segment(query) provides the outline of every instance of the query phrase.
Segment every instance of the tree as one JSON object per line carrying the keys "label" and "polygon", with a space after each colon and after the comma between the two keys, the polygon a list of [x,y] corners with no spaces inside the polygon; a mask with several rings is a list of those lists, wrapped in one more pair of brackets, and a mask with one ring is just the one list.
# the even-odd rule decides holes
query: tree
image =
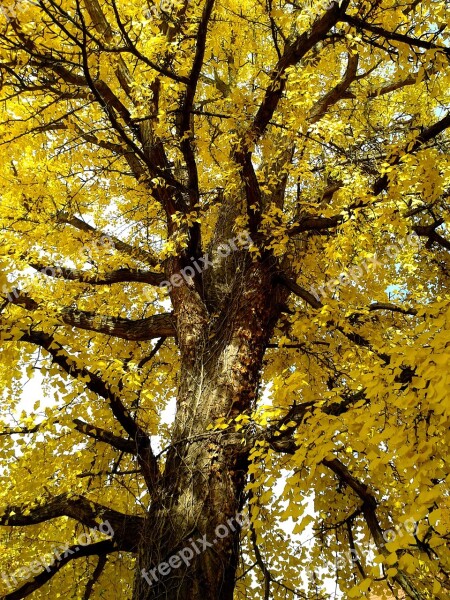
{"label": "tree", "polygon": [[[334,2],[176,0],[159,5],[111,0],[3,0],[0,22],[1,121],[2,341],[2,567],[5,599],[56,597],[157,599],[325,598],[330,580],[350,599],[394,593],[417,600],[449,596],[449,402],[449,240],[446,225],[449,208],[450,51],[446,27],[450,14],[446,0]],[[48,398],[21,413],[23,381],[39,372]],[[165,410],[176,397],[174,422],[168,425]],[[29,565],[35,558],[50,552],[52,563]]]}

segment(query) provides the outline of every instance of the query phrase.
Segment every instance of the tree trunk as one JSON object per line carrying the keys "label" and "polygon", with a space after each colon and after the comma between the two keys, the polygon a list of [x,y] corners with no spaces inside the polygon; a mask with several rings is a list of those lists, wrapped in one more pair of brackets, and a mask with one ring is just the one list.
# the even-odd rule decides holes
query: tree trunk
{"label": "tree trunk", "polygon": [[275,293],[267,293],[272,288],[270,269],[254,264],[247,271],[244,283],[230,295],[226,312],[214,317],[199,300],[196,292],[185,287],[175,301],[179,344],[181,353],[181,371],[173,435],[163,474],[155,490],[138,556],[133,600],[153,600],[157,598],[171,600],[232,600],[235,584],[243,497],[247,468],[247,450],[233,428],[229,431],[207,430],[220,417],[229,419],[254,407],[265,348],[278,313]]}

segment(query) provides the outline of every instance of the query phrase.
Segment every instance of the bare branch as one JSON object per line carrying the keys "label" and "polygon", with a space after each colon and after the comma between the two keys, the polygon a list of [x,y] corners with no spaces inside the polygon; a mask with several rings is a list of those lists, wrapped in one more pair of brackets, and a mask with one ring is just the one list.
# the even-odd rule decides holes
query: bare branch
{"label": "bare branch", "polygon": [[133,440],[125,439],[97,426],[92,425],[81,420],[82,419],[75,418],[73,422],[77,431],[99,441],[104,442],[117,449],[123,452],[136,455],[138,451],[136,444]]}
{"label": "bare branch", "polygon": [[164,274],[145,270],[124,268],[104,273],[94,273],[91,271],[86,271],[56,266],[51,266],[31,261],[30,266],[36,270],[48,276],[58,278],[79,282],[91,285],[108,285],[125,282],[129,283],[134,282],[158,286],[165,278]]}
{"label": "bare branch", "polygon": [[107,561],[107,555],[100,555],[95,569],[92,576],[88,582],[86,586],[84,595],[83,600],[89,600],[93,591],[95,585],[99,579],[106,565]]}
{"label": "bare branch", "polygon": [[143,517],[121,513],[82,496],[64,493],[44,501],[27,505],[15,506],[8,506],[0,518],[0,526],[19,527],[35,525],[62,517],[68,517],[90,528],[97,528],[99,523],[108,521],[113,530],[116,541],[123,547],[133,548],[137,545],[140,532],[144,521]]}
{"label": "bare branch", "polygon": [[[154,315],[148,318],[135,320],[98,314],[94,312],[80,310],[73,308],[62,308],[59,314],[63,323],[69,326],[131,341],[147,341],[155,338],[166,337],[172,337],[176,335],[175,324],[171,313],[165,313]],[[17,289],[7,295],[8,301],[13,304],[23,306],[26,310],[33,311],[39,309],[40,305],[27,294]]]}

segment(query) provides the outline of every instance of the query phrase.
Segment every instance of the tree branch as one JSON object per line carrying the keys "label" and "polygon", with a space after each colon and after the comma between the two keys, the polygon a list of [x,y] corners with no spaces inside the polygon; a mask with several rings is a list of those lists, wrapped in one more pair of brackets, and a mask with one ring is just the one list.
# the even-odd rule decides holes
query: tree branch
{"label": "tree branch", "polygon": [[340,20],[349,3],[348,0],[344,0],[341,6],[335,1],[324,15],[315,21],[310,31],[299,36],[291,43],[286,45],[282,56],[270,74],[270,84],[266,90],[264,98],[257,112],[253,122],[243,139],[244,148],[249,149],[251,144],[255,142],[263,133],[271,120],[284,91],[286,84],[286,70],[297,63],[319,42],[324,39],[327,34]]}
{"label": "tree branch", "polygon": [[434,243],[438,243],[443,248],[450,251],[450,242],[436,232],[437,228],[444,223],[444,219],[439,219],[433,223],[429,225],[417,225],[413,227],[413,231],[421,237],[427,237],[428,239],[426,244],[426,248],[430,249]]}
{"label": "tree branch", "polygon": [[72,281],[76,281],[91,285],[110,285],[115,283],[130,282],[145,283],[151,285],[159,285],[165,278],[165,274],[137,269],[123,268],[104,273],[100,273],[56,266],[51,266],[41,263],[33,262],[28,263],[32,268],[50,277],[60,278]]}
{"label": "tree branch", "polygon": [[72,421],[75,425],[75,430],[99,441],[106,443],[122,452],[136,455],[138,451],[136,444],[133,440],[129,440],[116,435],[106,430],[83,421],[80,419],[76,418]]}
{"label": "tree branch", "polygon": [[344,0],[341,8],[335,1],[322,17],[315,21],[310,31],[304,33],[291,42],[287,44],[281,57],[270,74],[270,81],[262,101],[252,123],[242,136],[240,142],[236,146],[233,153],[235,162],[241,167],[241,178],[245,189],[250,232],[256,236],[261,217],[262,201],[261,191],[252,162],[253,146],[264,133],[272,118],[285,89],[287,80],[286,73],[289,67],[296,65],[316,44],[324,38],[329,31],[339,20],[341,13],[349,4],[349,0]]}
{"label": "tree branch", "polygon": [[345,215],[340,214],[330,217],[326,217],[311,215],[307,215],[300,219],[299,223],[294,225],[290,228],[288,233],[292,236],[301,233],[311,231],[322,231],[335,228],[340,225],[345,221]]}
{"label": "tree branch", "polygon": [[[192,142],[194,135],[193,127],[194,123],[192,112],[194,101],[200,74],[204,59],[209,21],[210,21],[215,1],[216,0],[206,0],[197,33],[195,54],[189,78],[181,108],[178,130],[178,134],[180,138],[180,148],[183,155],[187,170],[188,176],[189,204],[192,211],[199,201],[199,185],[198,172],[194,148]],[[191,254],[195,257],[199,256],[201,252],[201,247],[200,228],[198,223],[194,223],[190,228],[190,242],[189,255]]]}
{"label": "tree branch", "polygon": [[22,333],[18,341],[28,342],[44,349],[50,354],[54,363],[58,365],[70,376],[78,380],[82,380],[85,386],[91,391],[107,400],[115,417],[131,439],[135,440],[136,445],[138,462],[142,469],[147,486],[150,491],[159,475],[159,468],[150,444],[150,439],[146,431],[140,427],[122,402],[119,396],[112,392],[104,381],[97,375],[84,367],[79,367],[74,359],[70,357],[65,349],[50,334],[31,330]]}
{"label": "tree branch", "polygon": [[[428,127],[423,129],[416,139],[400,152],[395,155],[388,158],[388,162],[392,166],[398,165],[405,154],[412,154],[418,150],[424,145],[436,137],[448,128],[450,127],[450,113],[449,113],[439,121]],[[389,185],[389,179],[388,174],[385,174],[377,179],[373,186],[372,192],[374,196],[378,196],[383,191],[387,189]]]}
{"label": "tree branch", "polygon": [[345,92],[356,78],[359,58],[357,54],[349,54],[347,68],[343,79],[331,90],[322,98],[317,102],[310,112],[308,120],[312,124],[316,123],[327,113],[328,109],[342,99]]}
{"label": "tree branch", "polygon": [[[115,435],[108,431],[85,422],[77,418],[73,420],[75,426],[74,429],[79,432],[99,441],[106,443],[122,452],[124,452],[136,455],[137,453],[136,443],[132,440],[126,439]],[[8,428],[0,432],[0,436],[25,435],[30,435],[39,431],[45,423],[45,421],[30,427]]]}
{"label": "tree branch", "polygon": [[408,308],[404,308],[400,306],[389,303],[381,303],[377,302],[369,305],[369,310],[372,311],[381,310],[401,313],[402,314],[416,316],[418,311],[416,309]]}
{"label": "tree branch", "polygon": [[[354,331],[346,331],[343,326],[331,319],[330,319],[327,324],[332,326],[341,333],[348,339],[360,347],[366,348],[378,356],[388,365],[390,361],[390,356],[384,353],[380,353],[373,349],[371,343],[365,338],[356,332]],[[310,305],[317,310],[323,308],[324,304],[314,296],[311,293],[283,274],[279,274],[278,276],[280,283],[284,284],[290,291],[301,298]],[[350,322],[350,317],[347,318]]]}
{"label": "tree branch", "polygon": [[[69,326],[131,341],[147,341],[155,338],[166,337],[172,337],[176,335],[175,324],[171,313],[157,314],[147,318],[134,320],[125,318],[102,315],[89,311],[84,311],[72,308],[62,308],[59,314],[63,323]],[[27,294],[17,288],[6,296],[10,303],[23,307],[27,310],[32,311],[39,309],[40,305]]]}
{"label": "tree branch", "polygon": [[95,569],[91,577],[86,586],[84,595],[83,600],[89,600],[93,591],[95,585],[99,579],[106,565],[107,561],[107,555],[100,555]]}
{"label": "tree branch", "polygon": [[[427,128],[424,128],[417,138],[400,152],[388,158],[389,163],[392,167],[398,165],[405,154],[412,154],[450,127],[450,112],[440,120]],[[299,223],[291,227],[288,233],[292,236],[307,231],[318,231],[336,228],[346,220],[346,216],[342,213],[329,217],[309,215],[301,219]],[[384,174],[375,181],[372,188],[372,196],[378,196],[389,187],[389,179],[388,174]],[[434,240],[450,250],[450,244],[438,234],[433,233]],[[363,208],[366,204],[359,202],[349,206],[346,210],[349,215],[356,209]],[[423,232],[418,235],[425,235]]]}
{"label": "tree branch", "polygon": [[[382,529],[376,515],[377,501],[374,495],[366,484],[362,483],[355,477],[351,473],[347,467],[342,462],[335,458],[331,460],[323,459],[323,464],[329,468],[337,475],[340,480],[351,488],[362,501],[362,511],[368,527],[379,552],[387,557],[390,553],[386,548]],[[407,573],[396,564],[397,573],[393,578],[409,597],[415,600],[425,600],[425,596],[419,591]]]}
{"label": "tree branch", "polygon": [[[94,27],[99,34],[100,34],[107,44],[109,44],[114,41],[114,36],[110,25],[107,20],[100,4],[98,0],[84,0],[84,4]],[[131,86],[132,80],[128,68],[120,53],[119,55],[115,74],[123,90],[132,101]]]}
{"label": "tree branch", "polygon": [[118,547],[115,542],[108,540],[99,542],[86,546],[72,546],[66,550],[66,555],[44,570],[31,581],[26,583],[18,589],[2,597],[5,600],[21,600],[40,588],[57,574],[57,572],[72,560],[89,556],[101,556],[122,550],[131,551],[126,548]]}
{"label": "tree branch", "polygon": [[356,17],[345,14],[341,19],[342,22],[345,22],[357,29],[368,31],[386,39],[396,41],[414,47],[430,50],[439,50],[448,56],[450,56],[450,48],[447,48],[428,41],[406,35],[388,31],[378,26],[366,22]]}
{"label": "tree branch", "polygon": [[[312,401],[299,404],[294,404],[282,418],[269,428],[262,433],[262,438],[270,444],[271,448],[278,452],[290,454],[294,454],[297,448],[296,442],[294,438],[294,434],[297,429],[303,422],[306,415],[314,410],[317,402]],[[363,390],[342,396],[342,402],[334,402],[328,405],[321,405],[317,408],[324,414],[337,417],[345,413],[354,405],[358,402],[365,399],[365,392]],[[256,440],[261,439],[261,434],[257,434],[249,444],[254,444]],[[296,424],[287,426],[289,422],[293,422]]]}
{"label": "tree branch", "polygon": [[143,524],[143,517],[122,513],[79,495],[71,496],[65,492],[50,499],[45,503],[39,503],[17,506],[8,506],[0,519],[0,526],[19,527],[35,525],[62,517],[68,517],[90,528],[97,528],[99,523],[108,521],[113,529],[116,542],[123,547],[132,548],[136,547]]}
{"label": "tree branch", "polygon": [[68,224],[77,229],[84,232],[90,233],[101,239],[105,239],[112,242],[115,249],[128,255],[138,259],[152,266],[156,266],[159,262],[154,254],[143,249],[132,246],[113,235],[107,234],[90,225],[81,219],[75,216],[62,211],[57,216],[58,222]]}
{"label": "tree branch", "polygon": [[[420,74],[421,73],[417,73],[412,73],[403,79],[386,84],[379,88],[370,91],[367,96],[369,98],[376,98],[380,96],[388,94],[399,89],[418,83]],[[342,96],[343,99],[355,99],[356,97],[354,93],[350,90],[345,92]],[[427,77],[430,77],[432,74],[436,73],[436,69],[432,67],[425,71]]]}
{"label": "tree branch", "polygon": [[162,337],[173,337],[176,333],[172,316],[170,313],[158,314],[144,319],[134,320],[118,317],[113,317],[101,315],[91,312],[72,309],[64,309],[61,314],[64,323],[77,328],[112,336],[131,341],[145,341]]}
{"label": "tree branch", "polygon": [[[148,173],[144,167],[142,162],[135,153],[133,149],[129,148],[125,145],[118,143],[102,140],[93,134],[84,131],[75,123],[75,129],[81,138],[87,142],[104,149],[116,155],[123,157],[126,161],[137,181],[145,180],[146,175],[148,178]],[[69,128],[65,125],[58,124],[58,128],[63,129]]]}

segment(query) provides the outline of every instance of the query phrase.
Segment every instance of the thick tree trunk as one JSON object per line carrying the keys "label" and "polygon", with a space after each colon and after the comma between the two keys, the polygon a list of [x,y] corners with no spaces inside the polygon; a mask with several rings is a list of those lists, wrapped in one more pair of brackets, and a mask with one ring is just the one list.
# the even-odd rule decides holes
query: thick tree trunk
{"label": "thick tree trunk", "polygon": [[178,449],[169,457],[160,496],[150,510],[140,550],[134,600],[152,600],[159,598],[186,600],[213,598],[224,600],[232,600],[233,594],[241,518],[235,518],[241,507],[245,468],[245,456],[237,455],[229,448],[223,448],[220,440],[216,436],[212,442],[206,438],[197,442],[179,444]]}
{"label": "thick tree trunk", "polygon": [[179,342],[181,353],[181,374],[172,442],[161,479],[155,490],[138,557],[133,600],[205,600],[209,599],[232,600],[238,555],[243,490],[246,480],[248,451],[234,432],[206,429],[220,417],[230,418],[254,407],[265,347],[271,334],[274,321],[277,317],[276,294],[270,294],[271,273],[254,264],[247,272],[245,283],[232,293],[226,312],[215,318],[197,300],[195,292],[183,290],[177,309]]}

